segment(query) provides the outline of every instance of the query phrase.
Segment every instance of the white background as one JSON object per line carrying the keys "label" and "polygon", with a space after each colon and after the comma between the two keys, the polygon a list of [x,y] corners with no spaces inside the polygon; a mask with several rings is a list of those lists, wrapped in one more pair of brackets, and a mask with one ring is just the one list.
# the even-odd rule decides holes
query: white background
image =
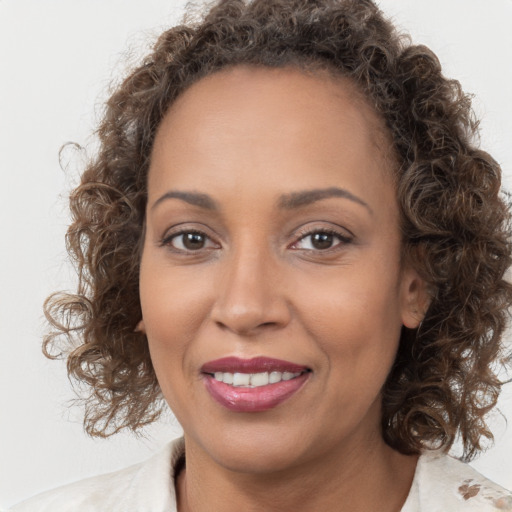
{"label": "white background", "polygon": [[[73,277],[66,259],[63,239],[67,221],[66,194],[75,181],[83,158],[78,154],[65,153],[66,174],[59,168],[58,150],[67,140],[87,144],[109,82],[122,73],[127,61],[145,52],[159,31],[179,20],[185,2],[177,0],[0,0],[0,415],[0,509],[37,492],[93,474],[114,470],[147,457],[180,431],[172,417],[148,430],[145,440],[122,434],[106,441],[88,439],[81,430],[80,412],[66,407],[72,395],[63,363],[47,361],[39,352],[43,324],[41,304],[50,291],[69,287]],[[429,45],[439,56],[447,75],[458,78],[466,90],[476,94],[475,106],[482,120],[482,145],[502,164],[509,189],[512,183],[512,0],[380,0],[381,8],[417,41]],[[512,488],[512,425],[506,431],[504,419],[495,418],[496,445],[474,464],[480,471],[508,488]],[[512,421],[512,383],[505,391],[499,404],[505,416]]]}

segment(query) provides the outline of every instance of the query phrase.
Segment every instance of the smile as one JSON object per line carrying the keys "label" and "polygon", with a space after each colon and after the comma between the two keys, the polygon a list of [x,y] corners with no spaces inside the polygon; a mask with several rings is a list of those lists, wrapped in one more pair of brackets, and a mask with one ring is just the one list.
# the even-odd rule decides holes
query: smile
{"label": "smile", "polygon": [[295,372],[295,373],[284,371],[286,372],[272,371],[274,372],[250,373],[252,374],[243,373],[215,372],[213,376],[216,381],[225,383],[234,387],[259,387],[278,383],[282,381],[287,381],[300,376],[302,372]]}
{"label": "smile", "polygon": [[311,374],[311,370],[303,366],[281,360],[260,357],[252,359],[226,358],[206,363],[202,368],[203,380],[206,388],[212,398],[218,403],[231,411],[238,412],[261,412],[275,407],[291,397],[302,388]]}

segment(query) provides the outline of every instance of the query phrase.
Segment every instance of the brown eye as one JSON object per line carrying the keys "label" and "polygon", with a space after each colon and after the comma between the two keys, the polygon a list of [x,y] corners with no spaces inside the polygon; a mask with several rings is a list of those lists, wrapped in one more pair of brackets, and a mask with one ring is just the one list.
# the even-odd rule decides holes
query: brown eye
{"label": "brown eye", "polygon": [[162,245],[166,245],[178,251],[189,252],[193,252],[216,247],[216,245],[205,233],[193,231],[184,231],[172,235],[164,240]]}
{"label": "brown eye", "polygon": [[311,236],[311,244],[315,249],[324,250],[332,247],[334,239],[334,235],[330,233],[321,232],[315,233]]}
{"label": "brown eye", "polygon": [[199,233],[186,233],[182,235],[183,239],[183,246],[188,250],[195,250],[202,249],[205,245],[205,236]]}
{"label": "brown eye", "polygon": [[313,251],[326,251],[330,249],[334,249],[339,246],[341,247],[352,242],[352,238],[340,233],[328,230],[315,230],[303,235],[292,247],[294,249]]}

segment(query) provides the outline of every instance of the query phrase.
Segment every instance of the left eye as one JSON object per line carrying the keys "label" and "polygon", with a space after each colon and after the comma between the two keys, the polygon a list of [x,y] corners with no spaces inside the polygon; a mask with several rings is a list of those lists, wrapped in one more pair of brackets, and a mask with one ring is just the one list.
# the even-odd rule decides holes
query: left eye
{"label": "left eye", "polygon": [[304,236],[293,245],[293,248],[307,250],[327,250],[343,243],[348,243],[349,241],[347,238],[335,233],[327,231],[315,231],[317,232],[310,233]]}
{"label": "left eye", "polygon": [[215,247],[214,242],[204,233],[192,231],[188,231],[175,234],[168,238],[164,241],[165,245],[171,246],[172,248],[183,251],[196,251],[207,248]]}

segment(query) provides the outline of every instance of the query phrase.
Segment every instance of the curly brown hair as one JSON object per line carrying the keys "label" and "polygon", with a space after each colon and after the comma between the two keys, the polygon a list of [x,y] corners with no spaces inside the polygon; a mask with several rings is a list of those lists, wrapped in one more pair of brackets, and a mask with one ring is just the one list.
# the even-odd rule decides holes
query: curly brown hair
{"label": "curly brown hair", "polygon": [[164,406],[145,337],[136,327],[141,318],[138,283],[147,191],[146,184],[153,141],[162,118],[179,95],[193,83],[214,72],[240,64],[269,67],[293,66],[308,72],[323,69],[352,80],[383,120],[389,131],[399,165],[396,169],[397,196],[401,212],[404,255],[431,287],[431,304],[419,329],[403,331],[396,360],[383,391],[382,435],[388,444],[403,453],[416,453],[427,447],[449,448],[460,435],[466,460],[483,448],[482,438],[493,439],[484,418],[495,405],[502,384],[495,373],[506,358],[502,337],[512,296],[512,288],[503,278],[511,261],[510,212],[500,193],[500,166],[476,145],[477,127],[469,100],[457,81],[444,78],[437,57],[427,47],[412,45],[406,37],[400,36],[371,0],[220,0],[204,16],[162,33],[150,55],[121,83],[109,99],[98,132],[100,147],[70,198],[73,221],[67,233],[67,248],[77,267],[79,279],[77,294],[57,293],[48,298],[44,308],[52,328],[44,341],[44,352],[50,357],[58,357],[60,349],[67,355],[68,374],[82,386],[86,408],[84,424],[89,435],[106,436],[126,427],[135,430],[155,420]]}

